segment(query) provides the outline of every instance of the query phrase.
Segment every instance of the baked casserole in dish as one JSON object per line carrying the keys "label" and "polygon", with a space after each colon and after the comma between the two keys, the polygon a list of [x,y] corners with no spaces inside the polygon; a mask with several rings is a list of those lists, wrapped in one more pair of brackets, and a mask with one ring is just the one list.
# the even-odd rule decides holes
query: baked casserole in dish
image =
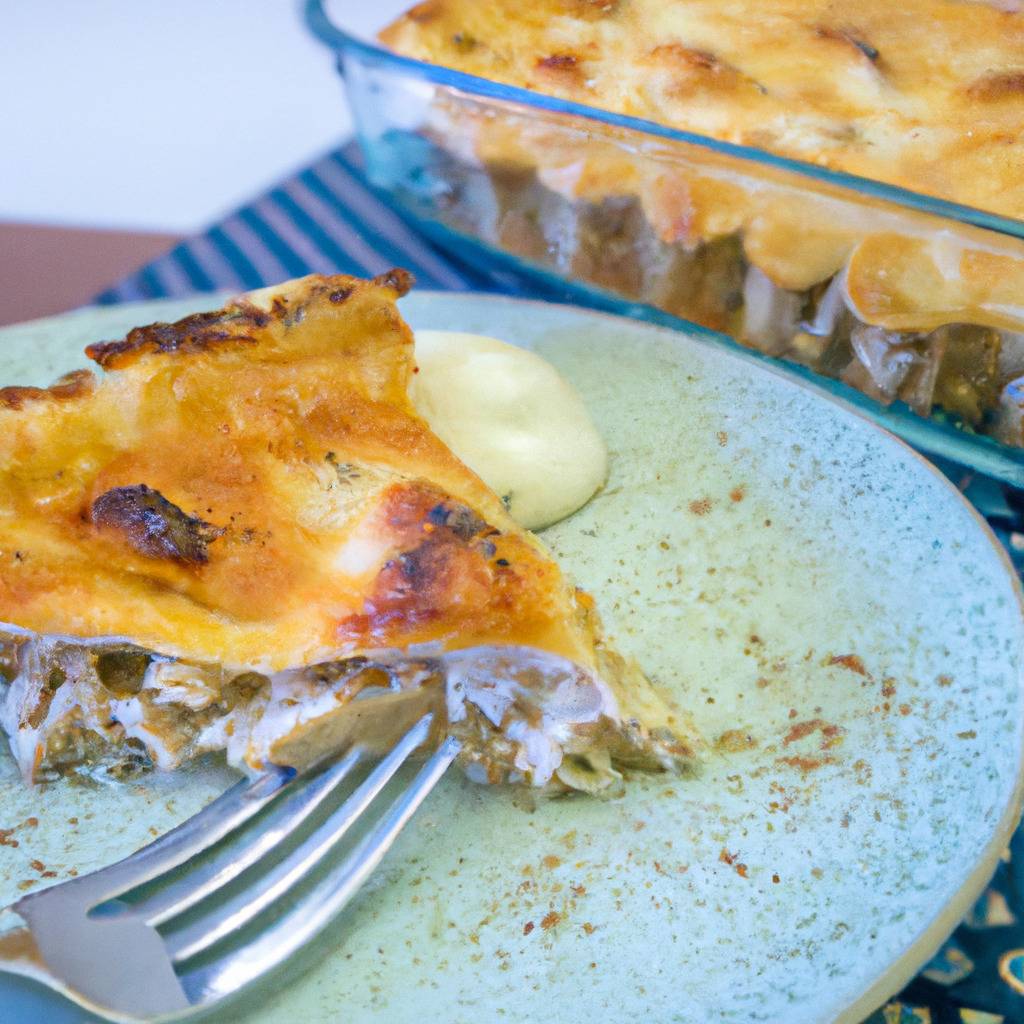
{"label": "baked casserole in dish", "polygon": [[853,4],[690,0],[544,0],[532,3],[425,0],[379,33],[388,50],[353,39],[331,26],[318,0],[309,0],[311,24],[339,50],[369,177],[456,251],[480,243],[524,267],[567,282],[573,298],[611,299],[610,308],[669,314],[724,333],[767,356],[801,366],[917,443],[1022,484],[1024,433],[1024,17],[1015,3],[914,0],[898,7],[875,0]]}

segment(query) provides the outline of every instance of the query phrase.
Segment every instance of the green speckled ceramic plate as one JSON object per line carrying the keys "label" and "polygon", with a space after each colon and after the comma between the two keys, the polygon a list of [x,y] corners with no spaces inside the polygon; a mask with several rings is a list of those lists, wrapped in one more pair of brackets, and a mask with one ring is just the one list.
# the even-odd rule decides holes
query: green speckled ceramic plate
{"label": "green speckled ceramic plate", "polygon": [[[423,294],[402,301],[413,326],[485,332],[537,349],[579,387],[612,452],[609,484],[586,508],[543,535],[563,565],[594,594],[620,646],[692,711],[713,747],[697,779],[635,778],[620,798],[540,801],[531,810],[509,792],[480,788],[451,772],[334,931],[320,960],[295,983],[265,990],[224,1018],[257,1022],[586,1021],[857,1022],[914,974],[980,893],[1020,815],[1022,751],[1022,608],[1017,580],[987,528],[947,481],[905,446],[849,410],[752,362],[674,332],[583,310],[489,297]],[[8,757],[0,765],[0,871],[0,905],[25,891],[114,860],[195,811],[230,781],[217,767],[110,788],[23,788]],[[163,303],[74,314],[0,332],[0,380],[40,383],[80,363],[83,344],[202,304]],[[83,1013],[6,979],[0,987],[4,1021],[82,1021]]]}

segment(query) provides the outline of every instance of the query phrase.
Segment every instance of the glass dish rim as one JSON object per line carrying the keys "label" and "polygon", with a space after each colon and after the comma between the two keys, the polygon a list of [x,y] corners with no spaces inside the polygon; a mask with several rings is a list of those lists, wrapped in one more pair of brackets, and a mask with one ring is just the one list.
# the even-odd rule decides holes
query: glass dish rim
{"label": "glass dish rim", "polygon": [[746,164],[780,170],[863,197],[881,200],[905,209],[940,217],[948,221],[983,229],[1024,241],[1024,221],[925,194],[865,177],[782,156],[754,147],[721,141],[705,135],[672,128],[650,121],[535,92],[398,54],[341,28],[332,21],[325,7],[325,0],[304,0],[304,15],[307,25],[320,41],[340,54],[351,52],[376,65],[390,65],[423,80],[453,88],[470,95],[513,103],[550,113],[571,115],[619,129],[628,129],[646,137],[686,144],[741,161]]}

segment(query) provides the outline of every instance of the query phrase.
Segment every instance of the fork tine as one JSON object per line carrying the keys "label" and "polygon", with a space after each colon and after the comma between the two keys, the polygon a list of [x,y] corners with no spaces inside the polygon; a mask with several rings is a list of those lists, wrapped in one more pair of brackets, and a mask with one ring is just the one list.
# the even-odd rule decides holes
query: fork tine
{"label": "fork tine", "polygon": [[345,859],[257,938],[214,962],[180,976],[181,983],[193,1004],[208,1006],[234,993],[250,982],[276,967],[313,938],[338,915],[381,860],[398,834],[458,754],[461,744],[450,736],[423,766],[411,784],[389,807],[380,821]]}
{"label": "fork tine", "polygon": [[364,755],[362,748],[355,747],[344,758],[325,769],[303,788],[291,790],[270,813],[271,817],[259,831],[241,843],[233,843],[206,863],[171,883],[150,897],[134,903],[129,912],[155,926],[183,912],[237,877],[297,828],[333,793]]}
{"label": "fork tine", "polygon": [[11,909],[19,910],[35,901],[50,898],[58,890],[86,910],[172,870],[216,843],[250,819],[272,801],[296,775],[292,769],[279,769],[253,780],[243,779],[192,817],[143,848],[104,869],[66,881],[59,885],[22,898]]}
{"label": "fork tine", "polygon": [[319,864],[341,839],[407,759],[428,737],[433,715],[428,714],[419,719],[336,812],[285,858],[259,879],[256,885],[243,890],[184,928],[165,934],[165,944],[174,961],[179,963],[196,955],[247,923],[287,892]]}

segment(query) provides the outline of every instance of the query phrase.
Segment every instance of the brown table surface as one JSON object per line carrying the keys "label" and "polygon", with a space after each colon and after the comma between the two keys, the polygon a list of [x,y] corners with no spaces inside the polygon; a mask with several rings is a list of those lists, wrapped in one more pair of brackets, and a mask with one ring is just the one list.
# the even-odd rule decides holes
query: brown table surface
{"label": "brown table surface", "polygon": [[83,305],[111,284],[168,249],[181,239],[171,234],[120,231],[0,222],[0,326],[60,312]]}

